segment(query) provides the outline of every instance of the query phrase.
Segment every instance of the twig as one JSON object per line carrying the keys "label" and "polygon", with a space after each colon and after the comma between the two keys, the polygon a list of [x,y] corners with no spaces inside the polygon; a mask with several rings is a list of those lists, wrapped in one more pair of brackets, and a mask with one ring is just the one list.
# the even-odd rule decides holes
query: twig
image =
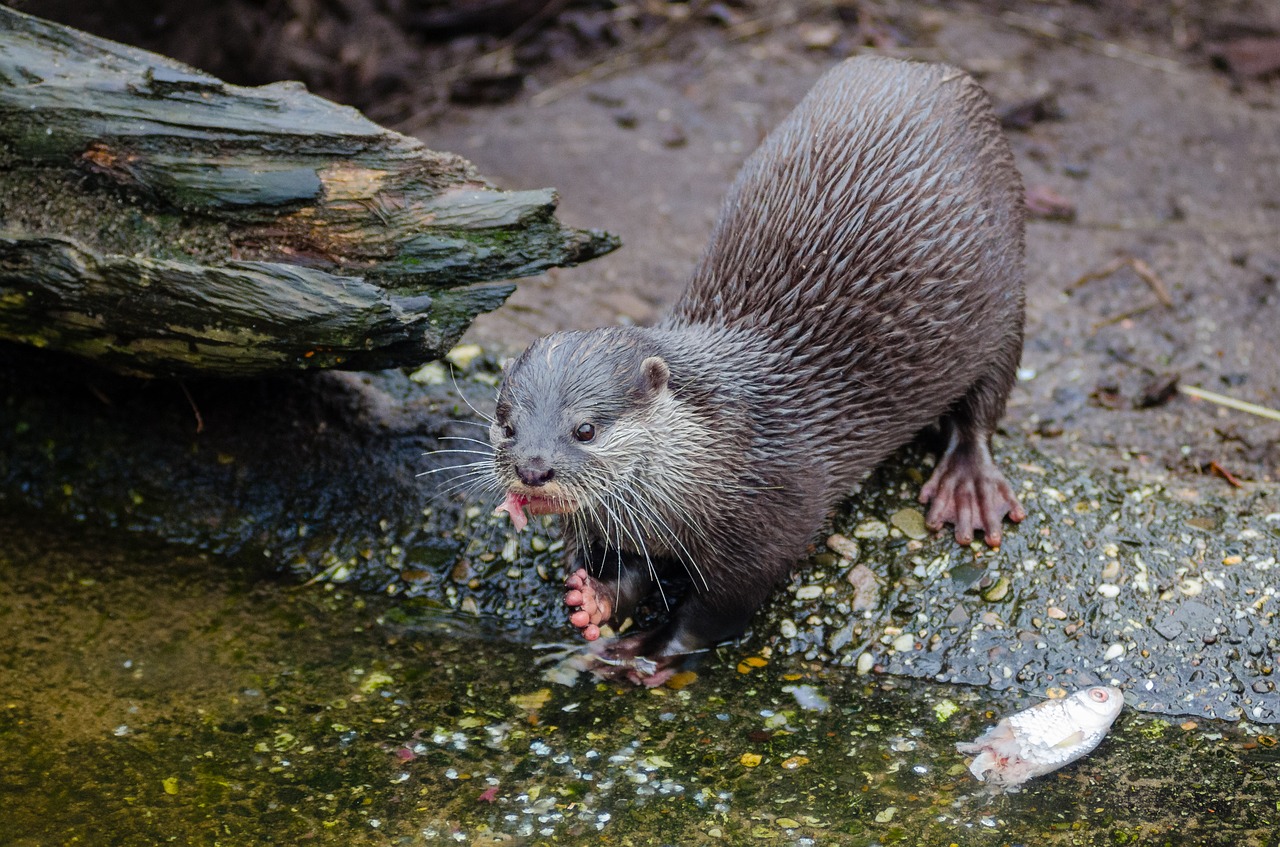
{"label": "twig", "polygon": [[1144,280],[1156,295],[1163,305],[1170,308],[1174,305],[1173,301],[1164,283],[1155,273],[1146,262],[1138,258],[1132,258],[1129,263],[1137,275]]}
{"label": "twig", "polygon": [[1215,461],[1211,460],[1209,464],[1210,472],[1221,477],[1232,486],[1238,488],[1242,487],[1242,483],[1232,474]]}
{"label": "twig", "polygon": [[1149,303],[1148,304],[1127,310],[1094,323],[1091,327],[1091,332],[1096,332],[1100,329],[1110,325],[1117,324],[1146,312],[1154,308],[1158,304]]}
{"label": "twig", "polygon": [[203,420],[199,409],[192,395],[188,389],[184,381],[179,380],[178,384],[186,397],[194,414],[196,421],[196,428],[195,432],[198,434],[202,432],[204,428]]}
{"label": "twig", "polygon": [[1149,265],[1144,260],[1134,257],[1118,257],[1101,268],[1083,275],[1067,288],[1067,293],[1071,293],[1091,281],[1104,278],[1113,274],[1125,266],[1130,267],[1152,290],[1163,305],[1167,307],[1173,307],[1174,303],[1165,284]]}
{"label": "twig", "polygon": [[1013,12],[1008,12],[998,17],[1002,22],[1015,29],[1075,46],[1088,51],[1150,69],[1172,74],[1186,73],[1186,69],[1178,62],[1116,43],[1103,40],[1089,34],[1068,29],[1053,23]]}
{"label": "twig", "polygon": [[1237,410],[1246,412],[1275,421],[1280,421],[1280,411],[1233,398],[1193,386],[1179,385],[1178,390],[1182,393],[1192,397]]}

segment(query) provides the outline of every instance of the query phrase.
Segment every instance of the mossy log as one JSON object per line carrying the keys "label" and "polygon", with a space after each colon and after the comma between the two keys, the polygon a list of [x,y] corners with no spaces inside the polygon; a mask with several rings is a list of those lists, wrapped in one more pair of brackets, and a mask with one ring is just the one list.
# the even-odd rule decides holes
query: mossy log
{"label": "mossy log", "polygon": [[297,83],[240,88],[171,60],[0,7],[0,338],[76,353],[123,372],[147,375],[249,375],[317,367],[368,369],[414,365],[447,352],[477,313],[496,308],[515,287],[505,280],[587,260],[617,248],[614,235],[566,228],[555,219],[554,190],[496,191],[463,159],[378,126],[355,111],[309,94]]}

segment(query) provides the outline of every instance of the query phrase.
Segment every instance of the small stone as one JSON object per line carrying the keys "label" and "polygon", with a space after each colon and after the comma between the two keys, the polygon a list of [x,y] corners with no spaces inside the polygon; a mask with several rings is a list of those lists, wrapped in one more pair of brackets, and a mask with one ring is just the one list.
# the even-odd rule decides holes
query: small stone
{"label": "small stone", "polygon": [[858,675],[866,675],[871,671],[874,665],[874,657],[868,652],[861,653],[857,660],[855,670]]}
{"label": "small stone", "polygon": [[875,815],[875,821],[878,823],[887,823],[893,820],[898,808],[890,806]]}
{"label": "small stone", "polygon": [[1229,566],[1239,564],[1243,561],[1243,557],[1239,555],[1231,555],[1223,558],[1223,564]]}
{"label": "small stone", "polygon": [[810,760],[804,756],[794,756],[785,760],[781,763],[781,767],[789,770],[793,770],[808,764]]}
{"label": "small stone", "polygon": [[881,584],[879,579],[873,571],[865,565],[859,564],[853,567],[845,577],[847,581],[855,590],[855,598],[852,604],[852,611],[857,612],[867,611],[877,608],[881,599]]}
{"label": "small stone", "polygon": [[982,598],[989,602],[997,602],[1006,598],[1011,590],[1011,580],[1005,576],[1000,576],[992,585],[981,593]]}
{"label": "small stone", "polygon": [[853,561],[857,559],[859,554],[859,549],[857,543],[848,537],[841,534],[832,534],[827,540],[827,547],[841,557]]}
{"label": "small stone", "polygon": [[868,540],[880,540],[888,537],[889,531],[888,525],[882,521],[874,519],[870,519],[859,524],[854,529],[853,534],[856,538]]}
{"label": "small stone", "polygon": [[1056,620],[1062,620],[1068,617],[1067,612],[1060,608],[1055,606],[1050,606],[1046,612],[1047,616]]}
{"label": "small stone", "polygon": [[1111,661],[1123,657],[1125,654],[1125,647],[1119,643],[1114,643],[1108,647],[1103,656],[1104,661]]}
{"label": "small stone", "polygon": [[1119,595],[1121,589],[1117,585],[1109,583],[1103,583],[1097,586],[1096,590],[1099,595],[1108,598],[1113,599]]}
{"label": "small stone", "polygon": [[797,589],[796,594],[797,599],[804,600],[811,600],[816,599],[822,596],[823,590],[822,586],[812,585],[805,585]]}
{"label": "small stone", "polygon": [[1104,567],[1101,573],[1101,578],[1105,581],[1110,582],[1114,581],[1119,577],[1121,569],[1118,559],[1111,558]]}
{"label": "small stone", "polygon": [[915,639],[913,635],[908,633],[904,633],[893,640],[892,647],[896,652],[905,652],[914,649]]}
{"label": "small stone", "polygon": [[904,533],[909,539],[925,539],[929,534],[925,524],[924,515],[917,509],[907,507],[899,510],[890,517],[890,523]]}
{"label": "small stone", "polygon": [[831,48],[838,40],[842,33],[842,27],[837,23],[826,23],[822,24],[804,23],[798,27],[801,42],[806,49],[817,50],[823,50]]}
{"label": "small stone", "polygon": [[793,620],[789,619],[784,619],[779,626],[779,631],[782,637],[788,639],[792,639],[796,637],[798,633],[797,626]]}
{"label": "small stone", "polygon": [[760,754],[747,752],[741,755],[739,761],[744,766],[750,768],[756,767],[762,762],[762,757]]}
{"label": "small stone", "polygon": [[483,351],[479,345],[475,344],[463,344],[455,347],[445,355],[445,359],[460,369],[466,369]]}
{"label": "small stone", "polygon": [[409,378],[418,384],[438,386],[448,383],[449,376],[443,364],[437,360],[423,366],[411,374]]}
{"label": "small stone", "polygon": [[673,149],[683,147],[688,144],[688,138],[682,126],[678,124],[672,123],[664,126],[661,132],[661,144],[665,147]]}

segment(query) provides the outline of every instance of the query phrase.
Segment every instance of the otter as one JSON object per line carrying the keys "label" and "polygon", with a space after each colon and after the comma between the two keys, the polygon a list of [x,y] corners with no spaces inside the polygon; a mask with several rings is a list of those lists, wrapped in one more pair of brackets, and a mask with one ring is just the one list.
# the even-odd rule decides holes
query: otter
{"label": "otter", "polygon": [[569,568],[565,598],[572,624],[588,642],[599,638],[602,624],[621,621],[672,572],[685,572],[692,586],[664,626],[615,640],[599,653],[600,670],[648,685],[662,684],[686,655],[743,633],[751,616],[804,555],[838,503],[884,458],[934,424],[940,424],[946,445],[920,494],[931,529],[952,523],[957,542],[968,545],[979,530],[989,545],[999,546],[1003,520],[1020,521],[1026,513],[991,457],[990,440],[1016,376],[1024,325],[1024,192],[1011,153],[984,90],[963,71],[944,65],[864,57],[847,60],[828,72],[743,164],[685,293],[656,326],[560,332],[538,339],[504,370],[490,432],[493,480],[506,495],[498,509],[522,529],[528,514],[561,514]]}

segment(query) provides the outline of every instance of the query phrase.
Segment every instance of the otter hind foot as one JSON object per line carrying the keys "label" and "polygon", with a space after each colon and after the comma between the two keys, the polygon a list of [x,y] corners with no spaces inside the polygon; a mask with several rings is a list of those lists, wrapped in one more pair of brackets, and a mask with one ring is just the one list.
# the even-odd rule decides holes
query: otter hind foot
{"label": "otter hind foot", "polygon": [[948,523],[953,524],[956,542],[966,545],[972,542],[976,530],[981,530],[987,545],[998,548],[1002,539],[1002,522],[1006,516],[1017,523],[1027,515],[1008,482],[995,464],[983,443],[957,443],[953,441],[940,460],[932,475],[921,491],[919,501],[930,504],[925,525],[936,532]]}
{"label": "otter hind foot", "polygon": [[594,661],[591,670],[599,677],[612,680],[623,680],[649,688],[660,687],[676,673],[683,657],[675,655],[664,655],[652,656],[645,655],[652,633],[643,633],[612,639],[593,647]]}
{"label": "otter hind foot", "polygon": [[591,576],[585,568],[580,568],[566,579],[565,603],[571,610],[569,621],[580,633],[585,640],[592,641],[599,639],[601,633],[600,626],[609,621],[614,611],[613,599],[608,585]]}

